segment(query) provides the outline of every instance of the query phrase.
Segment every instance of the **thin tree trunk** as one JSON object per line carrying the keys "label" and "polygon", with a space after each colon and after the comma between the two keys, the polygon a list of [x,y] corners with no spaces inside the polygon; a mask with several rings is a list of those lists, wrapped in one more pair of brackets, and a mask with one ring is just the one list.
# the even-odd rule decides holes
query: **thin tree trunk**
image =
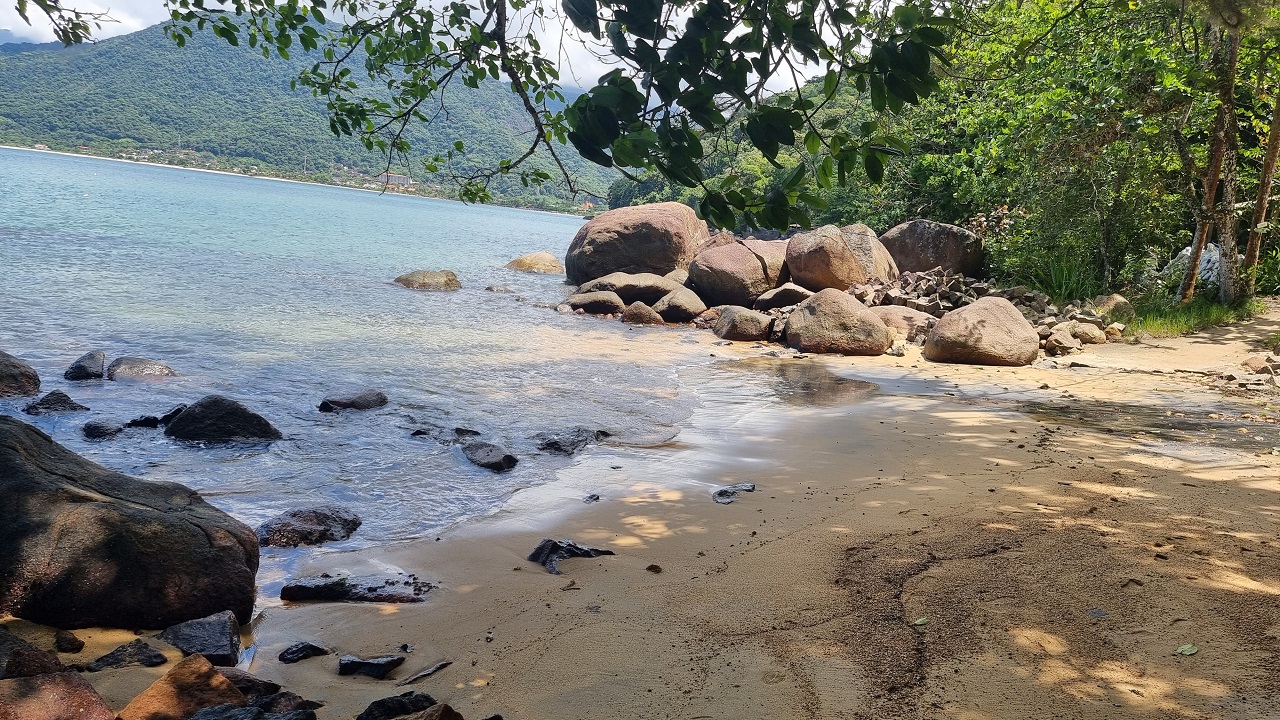
{"label": "thin tree trunk", "polygon": [[1110,261],[1111,252],[1114,246],[1115,232],[1114,227],[1122,208],[1122,194],[1128,180],[1130,171],[1130,162],[1127,156],[1114,177],[1110,207],[1100,218],[1102,225],[1100,229],[1100,253],[1103,266],[1103,278],[1105,287],[1110,288],[1112,277],[1112,269]]}
{"label": "thin tree trunk", "polygon": [[1237,168],[1237,136],[1233,123],[1229,130],[1228,147],[1224,164],[1222,184],[1223,190],[1222,202],[1217,206],[1214,222],[1217,232],[1220,254],[1218,274],[1219,300],[1223,305],[1232,305],[1236,302],[1239,289],[1239,256],[1237,248],[1237,224],[1234,207],[1238,179]]}
{"label": "thin tree trunk", "polygon": [[1263,231],[1261,226],[1265,223],[1280,150],[1280,93],[1273,100],[1273,114],[1268,136],[1267,146],[1260,177],[1259,188],[1253,216],[1251,220],[1244,265],[1245,283],[1244,294],[1251,298],[1256,292],[1256,277]]}

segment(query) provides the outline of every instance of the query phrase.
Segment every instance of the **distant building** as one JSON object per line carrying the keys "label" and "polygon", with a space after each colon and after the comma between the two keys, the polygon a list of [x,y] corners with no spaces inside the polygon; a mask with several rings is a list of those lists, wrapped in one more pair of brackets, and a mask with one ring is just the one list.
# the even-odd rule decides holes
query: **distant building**
{"label": "distant building", "polygon": [[406,175],[387,173],[383,173],[375,177],[379,182],[390,185],[410,186],[417,184],[412,178]]}

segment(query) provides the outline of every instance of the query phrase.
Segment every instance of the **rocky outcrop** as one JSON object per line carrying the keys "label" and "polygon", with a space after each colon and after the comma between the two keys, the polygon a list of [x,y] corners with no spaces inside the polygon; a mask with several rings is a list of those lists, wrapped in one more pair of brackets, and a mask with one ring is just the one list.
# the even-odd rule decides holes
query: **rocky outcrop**
{"label": "rocky outcrop", "polygon": [[1003,298],[987,296],[943,316],[929,333],[924,348],[924,357],[932,361],[989,365],[1018,366],[1031,364],[1038,357],[1040,338],[1035,329],[1011,302]]}
{"label": "rocky outcrop", "polygon": [[115,380],[168,377],[178,375],[175,371],[167,365],[158,361],[135,357],[121,357],[112,362],[107,368],[106,375],[108,380]]}
{"label": "rocky outcrop", "polygon": [[227,704],[242,707],[247,704],[243,694],[207,660],[199,655],[191,655],[176,664],[162,677],[128,703],[118,716],[118,720],[186,720],[202,709]]}
{"label": "rocky outcrop", "polygon": [[751,307],[758,297],[776,286],[782,274],[786,257],[787,241],[763,241],[752,238],[747,239],[705,250],[695,257],[689,268],[689,283],[703,301],[712,305],[733,305]]}
{"label": "rocky outcrop", "polygon": [[260,546],[293,547],[304,545],[316,545],[326,542],[343,540],[351,536],[362,524],[361,518],[349,509],[332,505],[290,510],[268,520],[258,527],[256,533]]}
{"label": "rocky outcrop", "polygon": [[565,303],[573,310],[589,314],[611,314],[620,313],[626,306],[622,299],[615,293],[611,291],[578,293],[570,296]]}
{"label": "rocky outcrop", "polygon": [[665,322],[661,315],[649,306],[641,302],[637,301],[632,303],[625,308],[622,314],[622,322],[629,324],[642,325],[663,325]]}
{"label": "rocky outcrop", "polygon": [[619,273],[610,274],[596,279],[582,285],[579,289],[579,293],[587,293],[605,291],[614,292],[626,304],[637,302],[653,305],[668,294],[683,289],[683,286],[671,279],[650,273]]}
{"label": "rocky outcrop", "polygon": [[373,409],[387,405],[389,401],[385,393],[376,389],[368,389],[354,395],[347,396],[326,398],[317,406],[320,412],[332,413],[341,409],[364,410]]}
{"label": "rocky outcrop", "polygon": [[76,673],[65,672],[5,680],[0,680],[0,720],[115,720],[116,715],[92,686]]}
{"label": "rocky outcrop", "polygon": [[91,351],[86,353],[73,362],[64,373],[64,379],[71,381],[78,381],[100,379],[104,377],[105,354],[101,351]]}
{"label": "rocky outcrop", "polygon": [[767,340],[774,322],[774,317],[744,307],[736,306],[725,306],[720,308],[719,316],[714,327],[714,331],[717,336],[725,340],[748,341]]}
{"label": "rocky outcrop", "polygon": [[462,452],[469,461],[478,466],[496,472],[505,472],[514,468],[518,462],[518,458],[502,447],[492,443],[480,441],[473,441],[462,444]]}
{"label": "rocky outcrop", "polygon": [[254,602],[259,543],[251,529],[206,503],[196,492],[173,482],[139,480],[106,469],[65,449],[40,430],[12,418],[0,417],[0,546],[0,611],[59,628],[91,627],[157,628],[231,609],[242,623],[248,621]]}
{"label": "rocky outcrop", "polygon": [[690,207],[673,201],[654,204],[620,208],[602,213],[586,223],[575,236],[564,260],[569,282],[581,284],[614,272],[663,274],[688,266],[701,245],[709,240],[707,226]]}
{"label": "rocky outcrop", "polygon": [[535,434],[533,439],[536,444],[537,449],[555,454],[570,456],[575,454],[589,445],[600,441],[612,435],[606,431],[579,426],[561,431],[546,431]]}
{"label": "rocky outcrop", "polygon": [[264,418],[248,409],[238,402],[219,395],[209,395],[188,406],[168,423],[165,430],[165,435],[186,441],[212,443],[273,441],[283,438],[282,434]]}
{"label": "rocky outcrop", "polygon": [[451,270],[446,269],[442,270],[416,270],[401,275],[395,278],[394,282],[410,289],[432,291],[455,291],[461,289],[461,284],[456,274]]}
{"label": "rocky outcrop", "polygon": [[829,225],[795,236],[787,243],[786,264],[793,282],[814,291],[830,288],[845,290],[856,284],[866,283],[875,278],[883,280],[896,280],[899,272],[892,258],[871,229],[864,225],[853,225],[841,228]]}
{"label": "rocky outcrop", "polygon": [[701,298],[693,291],[687,288],[682,287],[664,296],[651,307],[661,316],[664,321],[671,323],[682,323],[691,321],[706,311],[707,307]]}
{"label": "rocky outcrop", "polygon": [[848,355],[882,355],[893,345],[894,335],[881,319],[848,293],[829,288],[818,292],[798,306],[788,317],[785,327],[785,337],[788,345],[802,352],[833,353]]}
{"label": "rocky outcrop", "polygon": [[75,401],[64,392],[60,390],[53,390],[35,402],[29,404],[24,408],[23,412],[30,415],[36,416],[56,413],[86,411],[91,409]]}
{"label": "rocky outcrop", "polygon": [[0,398],[7,397],[18,397],[36,394],[40,388],[40,382],[37,372],[29,365],[16,357],[0,350]]}
{"label": "rocky outcrop", "polygon": [[762,294],[756,299],[753,308],[758,311],[765,311],[797,305],[812,296],[813,292],[793,283],[789,282]]}
{"label": "rocky outcrop", "polygon": [[240,626],[232,612],[224,611],[205,618],[191,620],[176,624],[164,630],[158,637],[165,642],[177,648],[185,655],[200,654],[213,665],[230,667],[238,663],[241,646]]}
{"label": "rocky outcrop", "polygon": [[937,320],[933,316],[918,310],[903,306],[877,306],[869,309],[875,314],[893,331],[909,342],[914,342],[925,337]]}
{"label": "rocky outcrop", "polygon": [[553,254],[547,251],[530,253],[514,259],[505,265],[507,269],[536,274],[561,275],[565,273],[565,268]]}
{"label": "rocky outcrop", "polygon": [[923,219],[916,219],[897,225],[880,237],[880,241],[892,256],[901,271],[926,271],[940,267],[943,271],[973,277],[982,277],[984,259],[982,241],[978,236],[962,227]]}

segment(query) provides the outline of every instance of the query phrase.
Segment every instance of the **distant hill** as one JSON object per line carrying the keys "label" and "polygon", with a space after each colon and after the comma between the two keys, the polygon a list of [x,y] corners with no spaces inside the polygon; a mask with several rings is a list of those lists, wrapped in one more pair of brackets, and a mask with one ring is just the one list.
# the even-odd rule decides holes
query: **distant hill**
{"label": "distant hill", "polygon": [[[248,48],[236,48],[200,33],[183,48],[177,48],[158,25],[132,34],[66,49],[59,45],[0,45],[0,142],[29,145],[42,142],[57,150],[85,146],[102,155],[141,151],[179,151],[228,165],[253,165],[286,174],[343,172],[339,165],[372,175],[382,172],[385,162],[380,154],[368,152],[356,138],[335,138],[329,130],[323,103],[304,90],[290,90],[290,80],[313,60],[298,55],[289,61],[265,58]],[[448,94],[448,113],[429,125],[416,124],[408,134],[416,158],[440,152],[462,139],[473,162],[486,165],[520,153],[526,145],[530,123],[514,95],[502,83],[489,82],[474,90],[456,84]],[[585,185],[602,195],[613,177],[567,148],[572,170]],[[556,196],[555,190],[527,190],[509,179],[496,189],[502,194],[531,196],[526,204],[543,205],[534,195]],[[421,181],[438,183],[415,163],[412,174]]]}

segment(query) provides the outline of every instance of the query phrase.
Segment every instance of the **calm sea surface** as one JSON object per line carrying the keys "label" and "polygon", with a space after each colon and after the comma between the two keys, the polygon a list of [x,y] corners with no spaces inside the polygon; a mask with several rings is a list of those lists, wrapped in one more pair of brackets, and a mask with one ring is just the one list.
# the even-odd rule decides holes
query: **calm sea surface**
{"label": "calm sea surface", "polygon": [[[136,477],[181,481],[251,526],[287,508],[321,502],[347,504],[366,519],[352,545],[412,538],[494,508],[517,489],[547,481],[570,460],[534,452],[533,433],[582,425],[611,430],[623,445],[648,445],[668,440],[698,400],[682,387],[679,370],[693,354],[691,331],[627,328],[618,323],[558,314],[549,308],[570,293],[562,279],[504,270],[510,258],[541,249],[561,255],[582,221],[572,217],[30,152],[0,149],[0,348],[27,360],[41,373],[43,392],[61,388],[93,411],[33,418],[19,412],[26,401],[0,401],[0,411],[36,424],[75,452]],[[268,446],[202,447],[173,442],[157,430],[133,429],[110,441],[86,442],[78,430],[88,420],[122,421],[164,411],[214,392],[238,399],[276,424],[287,438]],[[113,358],[130,355],[162,360],[181,376],[157,381],[69,383],[60,375],[78,355],[96,348]],[[522,457],[515,471],[499,475],[469,465],[457,448],[409,435],[426,425],[474,428]],[[392,404],[377,411],[322,415],[315,407],[323,397],[372,387],[386,391]],[[453,293],[412,292],[390,283],[396,275],[418,268],[451,268],[465,288]],[[484,291],[492,283],[509,286],[515,295]]]}

